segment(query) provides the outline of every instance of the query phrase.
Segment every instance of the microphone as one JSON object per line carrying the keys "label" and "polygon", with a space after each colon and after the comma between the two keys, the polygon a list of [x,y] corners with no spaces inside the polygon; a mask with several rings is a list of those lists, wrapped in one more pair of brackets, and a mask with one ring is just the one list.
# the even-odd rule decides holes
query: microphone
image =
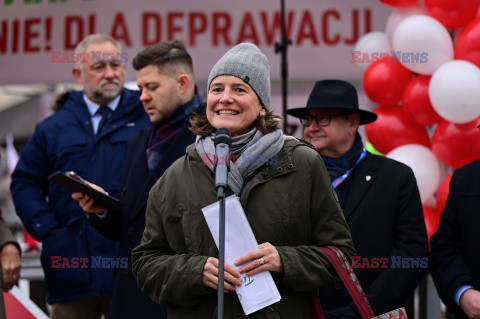
{"label": "microphone", "polygon": [[215,190],[218,190],[221,186],[225,190],[227,186],[228,173],[230,168],[230,157],[229,153],[231,144],[231,136],[229,130],[225,128],[219,128],[216,132],[214,141],[215,147],[215,186]]}
{"label": "microphone", "polygon": [[227,188],[227,184],[230,159],[229,153],[231,144],[231,136],[229,130],[225,128],[219,128],[216,132],[214,141],[215,147],[215,188],[217,192],[217,199],[220,199],[219,208],[219,242],[218,246],[219,252],[219,269],[217,299],[217,305],[218,309],[217,314],[218,319],[223,319],[224,289],[224,274],[225,252],[225,193]]}

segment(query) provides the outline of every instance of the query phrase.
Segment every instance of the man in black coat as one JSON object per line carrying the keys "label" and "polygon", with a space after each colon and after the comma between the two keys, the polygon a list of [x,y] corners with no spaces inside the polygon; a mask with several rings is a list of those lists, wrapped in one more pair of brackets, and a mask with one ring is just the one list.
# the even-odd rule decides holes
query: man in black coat
{"label": "man in black coat", "polygon": [[480,251],[479,246],[480,218],[480,160],[477,160],[455,171],[450,182],[449,192],[445,208],[442,213],[438,229],[431,239],[431,253],[430,257],[432,277],[441,298],[449,310],[455,313],[456,318],[480,318]]}
{"label": "man in black coat", "polygon": [[[96,205],[93,199],[82,193],[76,193],[72,195],[86,212],[90,212],[90,222],[101,234],[120,241],[119,252],[119,263],[121,269],[116,269],[115,278],[115,287],[111,305],[111,318],[166,318],[166,308],[153,302],[139,289],[131,271],[131,250],[139,244],[145,227],[145,210],[150,189],[172,163],[184,154],[187,146],[195,141],[195,137],[189,129],[189,119],[191,114],[203,112],[204,104],[194,81],[192,59],[182,44],[177,41],[157,43],[144,49],[133,59],[132,64],[137,73],[137,83],[141,92],[141,100],[152,124],[148,130],[141,131],[129,141],[120,180],[118,197],[126,204],[120,211],[107,210],[103,207]],[[125,264],[128,259],[128,267],[121,268]]]}
{"label": "man in black coat", "polygon": [[[313,144],[323,159],[337,194],[347,222],[350,228],[355,248],[359,256],[352,257],[354,270],[376,316],[404,306],[425,273],[428,266],[428,251],[426,230],[419,192],[413,172],[410,167],[386,157],[374,155],[366,151],[358,131],[359,125],[375,121],[377,117],[374,113],[359,109],[356,88],[348,82],[337,80],[324,80],[316,83],[305,108],[290,109],[286,113],[300,118],[303,125],[305,140]],[[358,311],[343,284],[338,283],[319,290],[319,296],[326,318],[360,318]]]}

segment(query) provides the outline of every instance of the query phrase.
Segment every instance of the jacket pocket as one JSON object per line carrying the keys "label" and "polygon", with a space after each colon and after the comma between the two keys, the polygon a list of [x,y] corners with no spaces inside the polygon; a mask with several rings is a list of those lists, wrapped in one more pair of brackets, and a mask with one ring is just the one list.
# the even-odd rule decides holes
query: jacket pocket
{"label": "jacket pocket", "polygon": [[[57,148],[56,156],[59,160],[70,161],[69,164],[72,161],[80,160],[82,156],[84,156],[87,151],[87,138],[84,133],[78,132],[78,134],[67,134],[59,138]],[[57,166],[67,165],[66,161],[65,163],[57,163]]]}
{"label": "jacket pocket", "polygon": [[110,139],[111,143],[115,144],[116,143],[125,143],[131,139],[138,131],[139,130],[135,127],[128,127],[124,125],[123,127],[122,127],[112,135]]}
{"label": "jacket pocket", "polygon": [[87,286],[90,284],[89,261],[86,250],[85,233],[86,222],[83,220],[62,228],[46,237],[42,245],[41,262],[44,270],[46,283],[51,291],[62,290],[66,287],[79,286]]}

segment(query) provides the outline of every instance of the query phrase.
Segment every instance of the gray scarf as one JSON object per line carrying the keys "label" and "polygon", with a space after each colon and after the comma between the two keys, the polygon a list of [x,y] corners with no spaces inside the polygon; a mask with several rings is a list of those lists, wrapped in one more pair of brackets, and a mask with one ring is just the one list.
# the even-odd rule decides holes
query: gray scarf
{"label": "gray scarf", "polygon": [[[231,190],[238,196],[240,196],[244,180],[258,168],[264,164],[269,162],[270,158],[278,154],[282,148],[284,143],[283,132],[279,129],[269,134],[264,134],[255,127],[250,132],[239,136],[232,137],[232,144],[230,148],[230,154],[239,156],[235,162],[230,161],[230,171],[228,175],[228,184]],[[215,133],[208,136],[201,136],[197,135],[195,145],[197,151],[202,158],[202,160],[208,158],[205,164],[214,172],[214,162],[215,148],[214,141]]]}

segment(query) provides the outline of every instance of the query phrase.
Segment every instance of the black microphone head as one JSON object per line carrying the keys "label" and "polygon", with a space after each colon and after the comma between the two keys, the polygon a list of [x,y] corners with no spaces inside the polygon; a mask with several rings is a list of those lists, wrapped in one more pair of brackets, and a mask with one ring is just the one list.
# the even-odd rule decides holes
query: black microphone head
{"label": "black microphone head", "polygon": [[226,128],[219,128],[216,132],[214,142],[215,146],[221,143],[227,144],[229,147],[231,144],[231,136],[230,131]]}

